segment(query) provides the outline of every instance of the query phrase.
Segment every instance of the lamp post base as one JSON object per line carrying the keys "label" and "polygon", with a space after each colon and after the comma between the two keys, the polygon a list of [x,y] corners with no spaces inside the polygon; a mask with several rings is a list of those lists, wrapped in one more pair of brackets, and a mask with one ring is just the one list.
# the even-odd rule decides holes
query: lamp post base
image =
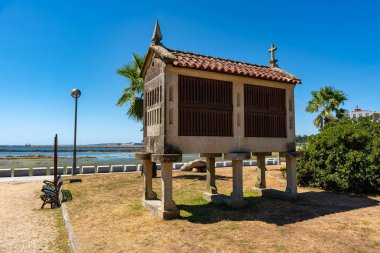
{"label": "lamp post base", "polygon": [[70,179],[69,182],[71,183],[75,183],[82,182],[82,180],[80,179]]}

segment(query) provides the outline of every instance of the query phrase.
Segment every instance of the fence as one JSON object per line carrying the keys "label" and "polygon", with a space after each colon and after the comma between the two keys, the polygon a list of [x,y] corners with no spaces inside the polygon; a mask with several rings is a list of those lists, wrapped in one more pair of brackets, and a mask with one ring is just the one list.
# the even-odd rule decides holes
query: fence
{"label": "fence", "polygon": [[[80,174],[120,173],[127,172],[132,172],[141,171],[142,167],[141,163],[136,165],[106,165],[92,166],[94,165],[78,166],[76,171]],[[54,167],[37,167],[33,168],[12,168],[0,169],[0,177],[11,177],[34,176],[38,176],[53,175],[54,171]],[[68,166],[66,167],[58,167],[58,174],[63,175],[68,175],[72,174],[72,166]],[[223,167],[231,167],[232,163],[231,161],[217,161],[214,166],[218,168]],[[253,166],[257,165],[257,160],[243,160],[243,166]],[[266,159],[266,164],[270,164],[274,165],[279,164],[277,159]],[[173,163],[173,170],[178,170],[186,163]],[[161,168],[161,164],[157,164],[157,169],[160,170]]]}

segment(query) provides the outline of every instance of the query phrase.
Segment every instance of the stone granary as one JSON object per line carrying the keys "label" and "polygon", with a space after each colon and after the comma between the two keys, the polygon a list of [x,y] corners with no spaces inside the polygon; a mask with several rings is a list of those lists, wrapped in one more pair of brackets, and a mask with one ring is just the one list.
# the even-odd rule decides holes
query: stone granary
{"label": "stone granary", "polygon": [[[164,219],[174,218],[180,215],[172,196],[172,162],[181,162],[183,153],[195,153],[207,159],[207,190],[204,195],[206,199],[216,202],[221,202],[236,208],[244,206],[243,191],[242,162],[254,155],[258,157],[258,177],[257,188],[266,188],[265,179],[265,156],[271,155],[271,152],[279,152],[286,156],[287,168],[287,186],[284,194],[293,195],[297,193],[296,176],[294,90],[297,84],[301,83],[300,79],[278,67],[274,54],[276,48],[273,44],[270,50],[271,57],[269,66],[265,66],[241,62],[170,49],[161,44],[162,36],[157,22],[141,73],[145,85],[144,90],[144,152],[136,155],[137,159],[143,160],[144,168],[144,206],[154,214]],[[231,197],[218,194],[215,179],[215,157],[223,157],[232,161],[233,173],[233,186]],[[160,162],[162,171],[161,182],[161,200],[157,200],[156,194],[152,189],[152,162]]]}

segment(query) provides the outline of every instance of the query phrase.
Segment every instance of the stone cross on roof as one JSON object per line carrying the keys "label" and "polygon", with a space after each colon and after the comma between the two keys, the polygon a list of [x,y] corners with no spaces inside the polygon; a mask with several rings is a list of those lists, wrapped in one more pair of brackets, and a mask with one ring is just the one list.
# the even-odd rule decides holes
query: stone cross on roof
{"label": "stone cross on roof", "polygon": [[160,28],[158,21],[157,19],[155,26],[152,37],[153,44],[157,45],[161,45],[162,36]]}
{"label": "stone cross on roof", "polygon": [[277,49],[277,47],[273,44],[272,44],[270,49],[267,51],[271,53],[271,59],[269,61],[271,67],[278,67],[277,62],[279,60],[275,59],[275,52]]}

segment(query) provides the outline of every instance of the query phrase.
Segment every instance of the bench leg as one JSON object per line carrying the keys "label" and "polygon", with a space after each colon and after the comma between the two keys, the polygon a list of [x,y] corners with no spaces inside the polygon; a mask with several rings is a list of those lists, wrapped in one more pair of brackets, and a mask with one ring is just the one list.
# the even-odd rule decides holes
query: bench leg
{"label": "bench leg", "polygon": [[41,209],[45,208],[44,207],[48,202],[47,203],[46,195],[41,195],[40,197],[43,202],[43,205],[42,203]]}

